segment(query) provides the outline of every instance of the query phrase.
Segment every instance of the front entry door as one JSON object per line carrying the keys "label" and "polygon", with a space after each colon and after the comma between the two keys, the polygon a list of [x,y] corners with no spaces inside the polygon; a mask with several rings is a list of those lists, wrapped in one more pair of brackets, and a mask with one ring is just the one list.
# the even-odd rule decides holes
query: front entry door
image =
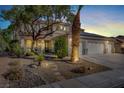
{"label": "front entry door", "polygon": [[51,44],[50,40],[45,40],[45,52],[47,53],[51,52]]}

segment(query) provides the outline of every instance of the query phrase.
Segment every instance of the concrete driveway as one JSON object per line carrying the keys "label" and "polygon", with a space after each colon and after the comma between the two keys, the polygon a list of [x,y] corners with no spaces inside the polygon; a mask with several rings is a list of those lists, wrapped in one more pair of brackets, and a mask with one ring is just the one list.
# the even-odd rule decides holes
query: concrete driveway
{"label": "concrete driveway", "polygon": [[105,54],[107,55],[103,54],[105,55],[100,54],[98,55],[86,55],[81,57],[82,59],[92,62],[104,65],[109,67],[113,69],[124,69],[124,54]]}

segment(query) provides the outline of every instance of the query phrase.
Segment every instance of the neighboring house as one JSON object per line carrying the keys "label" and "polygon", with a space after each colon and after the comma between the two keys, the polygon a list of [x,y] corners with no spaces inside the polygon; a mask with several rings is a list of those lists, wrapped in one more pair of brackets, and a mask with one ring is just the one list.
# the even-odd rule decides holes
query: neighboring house
{"label": "neighboring house", "polygon": [[118,36],[113,39],[117,40],[115,42],[115,52],[118,53],[124,53],[124,36],[118,35],[120,36]]}
{"label": "neighboring house", "polygon": [[[89,33],[82,31],[81,30],[80,37],[80,48],[79,46],[80,55],[98,54],[110,54],[115,52],[115,46],[114,48],[115,43],[114,45],[115,42],[113,38],[110,38],[95,34]],[[35,46],[34,46],[36,50],[38,50],[48,52],[54,52],[54,42],[56,37],[64,35],[67,39],[68,45],[68,54],[70,57],[71,51],[71,26],[68,24],[60,24],[53,27],[55,28],[59,26],[59,29],[51,35],[47,37],[44,39],[40,39],[35,42]],[[19,39],[22,49],[23,47],[26,51],[31,49],[31,47],[32,39],[30,35],[21,35],[20,33],[19,38]]]}

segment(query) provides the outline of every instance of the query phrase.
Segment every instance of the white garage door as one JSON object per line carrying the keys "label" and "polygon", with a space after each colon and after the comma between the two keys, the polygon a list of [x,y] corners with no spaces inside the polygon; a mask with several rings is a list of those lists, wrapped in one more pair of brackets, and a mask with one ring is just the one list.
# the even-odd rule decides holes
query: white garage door
{"label": "white garage door", "polygon": [[102,43],[97,43],[99,42],[95,43],[97,42],[92,43],[94,42],[88,42],[87,45],[87,50],[88,48],[87,54],[103,54],[104,52],[104,44]]}
{"label": "white garage door", "polygon": [[108,55],[109,54],[113,53],[112,52],[112,45],[111,44],[107,44],[106,47]]}

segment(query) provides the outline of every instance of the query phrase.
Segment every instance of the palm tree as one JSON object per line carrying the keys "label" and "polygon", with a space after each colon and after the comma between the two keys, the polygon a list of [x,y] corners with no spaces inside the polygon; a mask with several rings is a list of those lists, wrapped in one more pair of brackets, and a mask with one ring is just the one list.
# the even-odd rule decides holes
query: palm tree
{"label": "palm tree", "polygon": [[83,6],[80,5],[78,9],[77,14],[76,13],[75,17],[73,21],[72,28],[72,48],[71,59],[72,63],[77,63],[79,60],[79,50],[80,36],[80,12]]}

